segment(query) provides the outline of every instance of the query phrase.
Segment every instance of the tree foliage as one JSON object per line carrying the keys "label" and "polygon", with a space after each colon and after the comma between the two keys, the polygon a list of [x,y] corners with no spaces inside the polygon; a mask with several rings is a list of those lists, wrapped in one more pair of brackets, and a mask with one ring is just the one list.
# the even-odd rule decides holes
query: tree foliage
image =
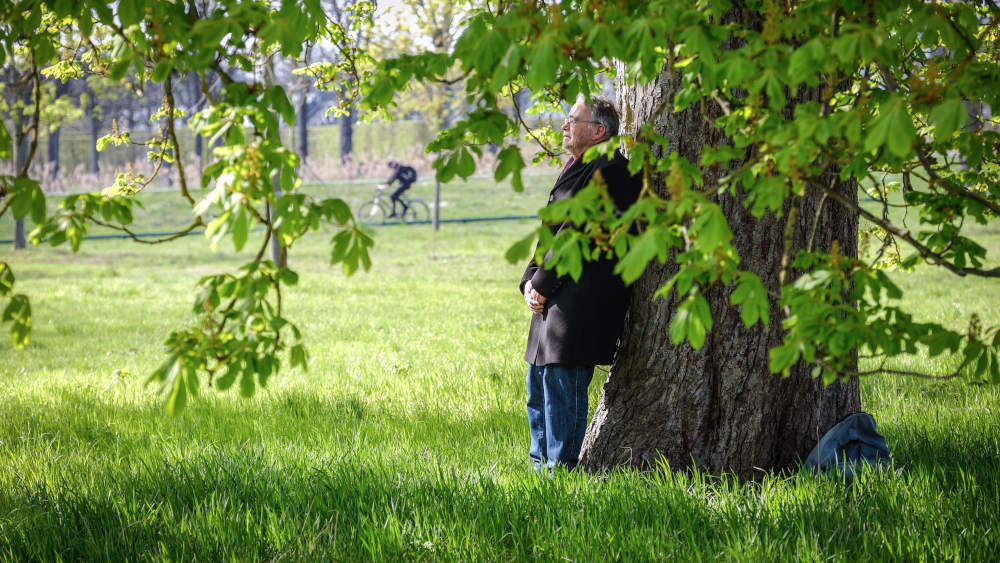
{"label": "tree foliage", "polygon": [[[786,374],[797,361],[809,362],[825,380],[889,371],[886,361],[925,348],[930,355],[956,354],[955,370],[947,374],[913,374],[1000,381],[1000,332],[971,316],[964,331],[918,321],[898,303],[903,293],[884,271],[927,263],[958,276],[1000,277],[985,249],[966,234],[970,224],[986,224],[1000,212],[1000,141],[995,120],[982,117],[982,108],[997,108],[1000,101],[1000,50],[997,45],[1000,8],[991,2],[935,3],[905,0],[881,2],[818,0],[797,2],[496,2],[473,16],[449,56],[429,52],[382,61],[366,87],[366,104],[387,104],[414,80],[447,80],[446,71],[455,60],[462,68],[469,115],[436,139],[429,150],[441,151],[439,177],[468,176],[471,157],[485,143],[503,144],[497,178],[517,173],[524,165],[511,149],[521,123],[500,111],[500,99],[521,86],[560,102],[593,93],[597,73],[615,73],[611,60],[621,61],[622,80],[650,83],[666,68],[680,82],[653,115],[695,107],[724,134],[725,142],[703,148],[700,163],[664,151],[670,144],[645,125],[635,139],[617,138],[589,151],[585,159],[623,145],[630,151],[632,170],[643,172],[646,184],[640,201],[620,217],[608,212],[608,196],[599,181],[572,200],[542,211],[545,221],[574,220],[583,227],[552,237],[539,228],[540,252],[554,251],[553,265],[560,273],[579,274],[581,261],[606,253],[619,259],[617,270],[628,283],[636,280],[652,260],[676,260],[681,269],[657,294],[680,302],[668,337],[700,348],[713,323],[704,292],[718,284],[734,286],[732,305],[739,306],[744,324],[768,323],[768,302],[779,301],[784,312],[785,342],[771,350],[770,370]],[[843,206],[867,220],[861,259],[810,248],[793,257],[785,246],[781,287],[765,287],[757,276],[741,268],[727,220],[713,196],[724,191],[741,194],[754,215],[775,214],[786,218],[790,228],[816,229],[818,218],[801,216],[798,202],[807,191],[823,193],[824,205]],[[840,196],[832,187],[830,173],[858,181],[874,208]],[[853,349],[878,360],[872,370],[859,373]],[[803,88],[820,88],[821,100],[795,102]],[[520,242],[508,255],[512,260],[527,257],[531,239]],[[720,167],[726,172],[719,181],[705,182],[703,170]],[[740,11],[756,12],[760,18],[740,18]]]}

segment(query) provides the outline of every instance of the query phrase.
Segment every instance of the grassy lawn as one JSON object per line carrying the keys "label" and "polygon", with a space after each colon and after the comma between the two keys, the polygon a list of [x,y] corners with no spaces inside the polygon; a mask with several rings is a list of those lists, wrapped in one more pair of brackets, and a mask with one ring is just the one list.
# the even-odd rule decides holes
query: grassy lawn
{"label": "grassy lawn", "polygon": [[[291,250],[290,259],[302,280],[286,294],[287,314],[305,332],[311,356],[308,372],[285,371],[252,399],[208,390],[178,418],[162,413],[162,397],[144,379],[162,361],[166,334],[189,323],[196,278],[234,267],[244,259],[224,244],[214,254],[200,235],[153,247],[117,240],[87,241],[79,253],[45,246],[14,255],[6,245],[0,253],[18,275],[16,289],[31,296],[35,322],[30,348],[13,351],[5,332],[0,342],[0,560],[504,560],[817,559],[858,560],[993,560],[1000,548],[1000,392],[994,387],[887,377],[864,380],[862,406],[874,415],[894,454],[893,470],[861,477],[854,485],[805,473],[779,476],[751,485],[694,474],[556,474],[552,480],[536,477],[527,462],[523,346],[529,315],[515,289],[523,266],[505,263],[503,251],[535,226],[526,220],[484,223],[379,228],[372,272],[348,277],[329,264],[329,233],[310,235]],[[1000,324],[1000,288],[995,281],[964,279],[926,268],[911,274],[894,274],[921,318],[963,328],[974,311],[990,326]],[[531,214],[543,204],[551,177],[536,177],[523,195],[484,179],[442,186],[443,217]],[[137,221],[140,230],[170,230],[184,224],[175,194],[152,193]],[[309,187],[314,193],[344,197],[356,208],[375,183],[362,183]],[[1000,226],[977,228],[975,237],[995,255],[1000,249]],[[943,371],[946,361],[913,357],[903,365]],[[434,186],[423,183],[411,194],[431,201]],[[600,394],[600,377],[594,377],[592,408]],[[6,216],[0,232],[11,232]]]}

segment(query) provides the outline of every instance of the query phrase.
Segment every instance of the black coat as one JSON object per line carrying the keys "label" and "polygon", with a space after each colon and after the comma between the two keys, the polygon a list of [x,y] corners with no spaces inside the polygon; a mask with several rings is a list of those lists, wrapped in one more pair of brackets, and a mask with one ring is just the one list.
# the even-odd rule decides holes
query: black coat
{"label": "black coat", "polygon": [[[576,282],[569,275],[557,276],[555,270],[543,268],[532,258],[520,282],[522,296],[527,280],[547,301],[544,313],[532,315],[525,357],[528,363],[541,366],[551,364],[594,365],[611,363],[622,328],[628,303],[628,291],[621,279],[613,273],[615,260],[602,257],[596,261],[584,261],[581,277]],[[600,171],[619,210],[625,209],[637,199],[641,186],[641,177],[628,175],[626,158],[617,152],[611,160],[603,155],[586,164],[579,158],[557,180],[550,194],[549,203],[569,198],[587,186],[596,171]],[[571,223],[548,225],[554,234],[564,229],[577,228]]]}

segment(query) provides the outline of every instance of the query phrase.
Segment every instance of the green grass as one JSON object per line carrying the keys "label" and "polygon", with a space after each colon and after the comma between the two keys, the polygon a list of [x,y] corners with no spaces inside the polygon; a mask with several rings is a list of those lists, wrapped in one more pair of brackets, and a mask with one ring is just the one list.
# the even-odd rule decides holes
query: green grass
{"label": "green grass", "polygon": [[[35,316],[32,346],[21,351],[0,340],[0,560],[584,560],[992,560],[1000,549],[1000,394],[994,387],[883,377],[863,381],[863,407],[873,413],[895,456],[893,470],[864,476],[853,485],[807,473],[778,476],[750,485],[698,474],[556,474],[552,480],[535,477],[526,460],[522,348],[529,315],[515,291],[522,267],[505,263],[502,252],[534,226],[532,221],[444,225],[436,234],[427,226],[378,228],[373,271],[351,277],[328,265],[329,233],[310,235],[290,251],[302,281],[287,294],[288,315],[306,334],[311,356],[308,372],[285,371],[252,399],[208,390],[179,417],[164,415],[161,396],[143,381],[162,359],[165,334],[189,322],[196,277],[232,268],[243,260],[224,244],[213,254],[201,235],[151,247],[118,240],[87,241],[80,253],[44,247],[18,253],[0,251],[18,276],[16,289],[30,294]],[[921,269],[910,275],[894,274],[922,318],[962,328],[976,310],[988,326],[1000,324],[997,284]],[[544,203],[549,178],[537,178],[523,197],[482,179],[442,188],[456,216],[531,213]],[[142,220],[166,229],[185,213],[170,201],[176,194],[150,193]],[[359,202],[372,183],[309,188]],[[977,238],[994,253],[1000,248],[1000,228],[977,230]],[[903,363],[927,369],[943,368],[945,361],[916,357]],[[591,388],[593,408],[599,394],[599,376]],[[415,195],[431,198],[427,185],[414,188]]]}

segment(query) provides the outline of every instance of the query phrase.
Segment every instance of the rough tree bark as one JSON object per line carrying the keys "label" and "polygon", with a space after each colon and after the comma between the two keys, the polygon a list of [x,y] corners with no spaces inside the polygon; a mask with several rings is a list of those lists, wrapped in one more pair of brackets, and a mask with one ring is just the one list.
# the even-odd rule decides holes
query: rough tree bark
{"label": "rough tree bark", "polygon": [[[674,470],[694,465],[714,473],[730,472],[749,480],[768,470],[788,468],[807,455],[821,435],[844,416],[861,409],[857,381],[826,386],[810,377],[810,365],[797,364],[788,379],[768,373],[768,349],[782,341],[782,312],[772,300],[769,327],[744,328],[738,309],[729,305],[730,288],[714,288],[708,296],[715,324],[702,349],[695,351],[685,342],[675,348],[670,342],[668,327],[678,302],[652,298],[653,293],[674,274],[676,265],[654,262],[633,287],[630,312],[616,362],[609,375],[583,445],[580,462],[589,470],[601,470],[622,465],[648,469],[664,457]],[[731,225],[743,267],[756,272],[770,291],[778,291],[789,205],[781,218],[769,213],[758,221],[744,205],[744,196],[724,194],[717,198]],[[836,239],[844,255],[857,255],[858,216],[812,192],[799,200],[800,210],[793,234],[791,256],[807,245],[814,222],[818,220],[813,248],[828,250]],[[699,162],[702,145],[726,143],[727,139],[697,107],[681,113],[666,112],[653,123],[655,130],[671,141],[663,154],[676,150],[692,162]],[[616,87],[623,117],[624,134],[633,134],[647,122],[663,97],[673,95],[680,76],[667,70],[646,88],[619,82]],[[857,185],[839,182],[832,173],[826,179],[848,198],[857,198]],[[725,171],[709,169],[703,170],[707,187],[713,185]],[[814,92],[800,92],[799,102],[815,96]],[[657,189],[667,197],[662,181]]]}

